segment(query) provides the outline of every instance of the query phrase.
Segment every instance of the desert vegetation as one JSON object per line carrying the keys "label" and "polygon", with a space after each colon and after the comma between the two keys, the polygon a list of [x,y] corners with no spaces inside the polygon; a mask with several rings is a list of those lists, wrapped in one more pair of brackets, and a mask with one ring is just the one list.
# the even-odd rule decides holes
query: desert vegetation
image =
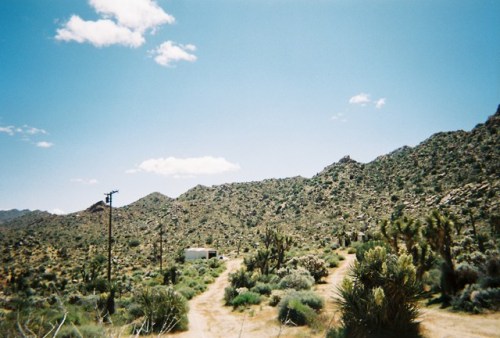
{"label": "desert vegetation", "polygon": [[[358,262],[340,291],[343,324],[330,329],[330,335],[358,334],[402,329],[384,324],[392,315],[390,310],[399,306],[407,312],[402,320],[407,327],[414,328],[415,296],[421,308],[431,304],[468,313],[498,312],[500,300],[500,269],[499,246],[500,227],[499,188],[500,156],[498,143],[500,111],[469,132],[461,131],[435,134],[414,148],[404,147],[364,164],[347,157],[329,166],[311,178],[298,177],[221,185],[211,187],[197,186],[175,199],[153,193],[129,205],[113,210],[114,235],[111,284],[106,279],[108,206],[99,201],[85,210],[64,216],[38,212],[11,212],[1,219],[0,234],[2,268],[0,272],[0,333],[4,336],[106,336],[113,330],[123,330],[123,334],[186,330],[186,301],[205,291],[224,269],[224,263],[218,259],[184,262],[182,253],[184,248],[210,246],[231,257],[244,257],[243,267],[230,276],[224,300],[235,312],[265,304],[276,306],[275,320],[284,325],[313,325],[330,299],[318,297],[313,290],[327,277],[328,269],[338,266],[343,257],[335,249],[342,247],[356,253]],[[363,320],[363,330],[353,332],[353,320]],[[355,310],[365,306],[365,317],[358,319]],[[401,294],[393,293],[396,283]],[[388,263],[380,265],[382,258]]]}

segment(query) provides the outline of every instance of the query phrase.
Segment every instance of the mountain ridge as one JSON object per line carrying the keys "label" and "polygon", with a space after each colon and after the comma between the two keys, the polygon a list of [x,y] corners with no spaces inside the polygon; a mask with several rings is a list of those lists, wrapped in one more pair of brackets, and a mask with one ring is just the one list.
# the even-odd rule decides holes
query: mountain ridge
{"label": "mountain ridge", "polygon": [[[113,209],[115,268],[130,271],[138,264],[145,267],[155,264],[157,258],[158,224],[164,224],[165,249],[170,257],[184,247],[209,245],[225,252],[240,249],[249,251],[258,245],[259,235],[268,226],[278,228],[295,238],[298,245],[320,248],[339,240],[340,234],[363,234],[369,238],[378,230],[378,220],[407,215],[418,218],[426,217],[433,208],[453,213],[459,222],[468,222],[472,215],[479,228],[488,228],[498,222],[500,211],[499,195],[500,185],[499,109],[496,113],[470,131],[436,133],[414,147],[401,147],[368,163],[360,163],[347,156],[326,167],[311,178],[295,177],[223,184],[209,187],[198,185],[174,199],[157,192],[148,195],[128,205]],[[107,226],[109,219],[109,208],[101,201],[85,210],[67,215],[27,214],[0,225],[0,241],[6,248],[0,257],[5,262],[15,262],[19,265],[31,264],[35,266],[51,261],[53,266],[63,266],[70,259],[76,265],[81,264],[97,253],[106,255]],[[128,246],[132,239],[141,243],[133,250]],[[66,248],[61,255],[61,245]]]}

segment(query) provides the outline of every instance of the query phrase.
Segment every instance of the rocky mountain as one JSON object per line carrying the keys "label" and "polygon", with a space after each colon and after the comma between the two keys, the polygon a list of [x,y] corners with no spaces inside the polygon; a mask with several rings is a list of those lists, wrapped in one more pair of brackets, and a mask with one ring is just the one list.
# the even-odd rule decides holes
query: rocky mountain
{"label": "rocky mountain", "polygon": [[16,209],[13,209],[9,210],[0,210],[0,225],[4,223],[12,221],[16,219],[17,218],[24,216],[28,214],[36,215],[43,214],[49,214],[39,211],[40,210],[32,211],[27,209],[21,210]]}
{"label": "rocky mountain", "polygon": [[25,214],[30,212],[31,211],[26,209],[22,210],[12,209],[10,210],[1,210],[0,213],[0,224],[11,220],[21,216]]}
{"label": "rocky mountain", "polygon": [[[211,187],[197,186],[176,199],[169,198],[159,193],[153,193],[129,205],[113,210],[114,256],[113,267],[124,274],[131,274],[139,265],[145,269],[157,263],[160,225],[164,231],[164,249],[168,260],[180,249],[189,246],[213,246],[227,253],[234,250],[250,250],[257,245],[260,233],[268,226],[279,228],[295,238],[297,245],[306,248],[322,247],[337,241],[340,233],[349,234],[355,239],[360,232],[370,237],[377,229],[377,222],[382,219],[407,215],[422,217],[437,208],[454,214],[463,223],[473,220],[482,229],[498,229],[500,214],[499,201],[500,149],[499,142],[500,108],[483,124],[479,124],[471,131],[462,131],[438,133],[414,147],[402,147],[369,163],[359,163],[347,156],[325,168],[312,178],[297,177],[220,185]],[[55,271],[71,275],[71,280],[78,280],[78,271],[94,256],[100,254],[106,255],[109,208],[104,202],[98,202],[85,210],[64,216],[47,214],[27,214],[0,225],[0,242],[4,248],[0,257],[5,269],[42,265]]]}

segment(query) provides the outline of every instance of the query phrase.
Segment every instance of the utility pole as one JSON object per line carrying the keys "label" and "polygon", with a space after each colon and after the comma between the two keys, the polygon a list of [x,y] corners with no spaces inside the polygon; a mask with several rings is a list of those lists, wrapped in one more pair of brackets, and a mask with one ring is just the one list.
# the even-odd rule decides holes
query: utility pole
{"label": "utility pole", "polygon": [[112,235],[112,195],[119,192],[117,191],[119,190],[115,190],[108,193],[106,193],[106,203],[109,203],[110,210],[109,213],[109,221],[108,242],[108,264],[107,275],[108,283],[111,283],[111,255]]}
{"label": "utility pole", "polygon": [[163,224],[161,221],[159,225],[160,227],[160,273],[162,273],[162,255],[163,247],[162,249],[163,235]]}

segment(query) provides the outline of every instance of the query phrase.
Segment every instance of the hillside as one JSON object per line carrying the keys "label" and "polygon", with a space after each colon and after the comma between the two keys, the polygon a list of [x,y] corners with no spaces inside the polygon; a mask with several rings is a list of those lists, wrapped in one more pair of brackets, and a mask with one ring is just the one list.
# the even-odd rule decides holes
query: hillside
{"label": "hillside", "polygon": [[[297,239],[296,243],[304,248],[322,247],[337,241],[341,238],[355,239],[358,233],[372,234],[380,219],[394,217],[403,213],[420,217],[428,214],[431,209],[438,208],[452,212],[463,222],[469,222],[471,214],[479,228],[499,227],[499,192],[500,156],[499,136],[500,108],[489,120],[470,131],[438,133],[414,147],[403,147],[366,164],[357,162],[347,156],[324,169],[312,178],[297,177],[242,183],[225,184],[211,187],[197,186],[174,200],[159,193],[153,193],[131,204],[113,211],[114,251],[113,269],[125,277],[139,266],[146,271],[156,265],[158,257],[159,223],[164,224],[164,249],[168,261],[183,247],[211,245],[227,253],[238,250],[247,251],[258,245],[258,235],[266,226],[279,227]],[[5,280],[14,273],[35,268],[64,276],[67,283],[79,283],[81,269],[97,254],[107,255],[107,230],[109,207],[102,202],[98,202],[85,210],[64,216],[39,213],[29,213],[0,225],[0,242],[3,248],[0,258],[4,267],[1,280]]]}
{"label": "hillside", "polygon": [[0,213],[0,224],[2,224],[13,220],[19,217],[32,213],[36,214],[43,213],[39,211],[32,211],[27,209],[21,210],[16,209],[12,209],[10,210],[1,210]]}

